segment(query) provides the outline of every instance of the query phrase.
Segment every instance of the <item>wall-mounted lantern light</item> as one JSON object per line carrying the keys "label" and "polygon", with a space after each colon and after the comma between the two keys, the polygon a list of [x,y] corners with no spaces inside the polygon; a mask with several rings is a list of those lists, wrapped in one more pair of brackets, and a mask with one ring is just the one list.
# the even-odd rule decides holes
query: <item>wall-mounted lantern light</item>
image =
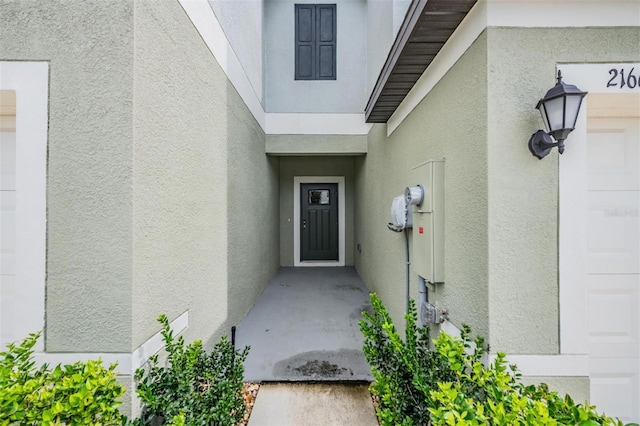
{"label": "wall-mounted lantern light", "polygon": [[580,91],[575,85],[567,84],[562,81],[562,76],[560,71],[558,71],[557,84],[546,93],[545,97],[540,100],[536,107],[540,111],[546,131],[539,130],[530,137],[529,144],[529,149],[533,155],[541,159],[547,155],[553,147],[557,146],[560,154],[564,153],[564,141],[574,128],[583,98],[586,96],[587,92]]}

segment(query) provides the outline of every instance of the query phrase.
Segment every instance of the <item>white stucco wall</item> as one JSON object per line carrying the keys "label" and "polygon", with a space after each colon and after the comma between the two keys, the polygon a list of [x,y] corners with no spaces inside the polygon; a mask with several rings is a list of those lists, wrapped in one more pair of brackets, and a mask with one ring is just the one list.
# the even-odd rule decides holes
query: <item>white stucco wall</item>
{"label": "white stucco wall", "polygon": [[243,70],[250,82],[259,100],[262,101],[263,97],[263,11],[264,0],[208,0],[228,40],[241,63]]}
{"label": "white stucco wall", "polygon": [[411,4],[411,0],[393,0],[393,31],[394,39],[398,32],[404,19],[409,6]]}
{"label": "white stucco wall", "polygon": [[265,0],[265,55],[264,59],[265,81],[264,105],[267,112],[357,113],[363,112],[366,102],[366,49],[367,37],[365,0],[336,0],[337,8],[337,80],[294,80],[295,45],[294,40],[294,5],[298,3],[318,3],[314,0]]}
{"label": "white stucco wall", "polygon": [[394,31],[394,23],[393,19],[395,11],[395,2],[391,2],[387,0],[369,0],[367,3],[367,98],[371,93],[383,66],[386,60],[394,40],[397,29]]}

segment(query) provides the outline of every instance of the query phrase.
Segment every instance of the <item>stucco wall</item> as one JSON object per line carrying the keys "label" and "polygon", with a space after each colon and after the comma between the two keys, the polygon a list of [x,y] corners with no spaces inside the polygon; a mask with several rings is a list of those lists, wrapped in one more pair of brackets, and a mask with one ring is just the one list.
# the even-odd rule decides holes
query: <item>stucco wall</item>
{"label": "stucco wall", "polygon": [[405,0],[397,0],[393,2],[385,0],[371,0],[367,2],[367,59],[367,96],[370,96],[382,68],[386,60],[395,37],[394,24],[395,11],[397,10],[396,3],[401,3]]}
{"label": "stucco wall", "polygon": [[535,376],[522,376],[522,384],[528,385],[532,384],[537,385],[544,383],[548,385],[549,389],[557,391],[562,396],[569,394],[576,403],[581,403],[590,400],[590,383],[588,377],[563,377],[545,376],[541,377]]}
{"label": "stucco wall", "polygon": [[[377,292],[388,308],[397,326],[402,330],[405,301],[405,256],[403,235],[388,230],[386,225],[390,220],[390,208],[393,197],[402,194],[405,187],[416,183],[411,180],[411,168],[430,159],[446,158],[445,173],[445,284],[438,285],[436,294],[429,295],[439,306],[449,308],[452,322],[458,326],[464,323],[470,324],[477,333],[488,336],[487,275],[487,148],[487,113],[486,109],[487,79],[486,37],[484,33],[390,137],[386,137],[386,128],[382,125],[375,125],[369,135],[368,155],[363,158],[356,158],[356,244],[361,244],[361,252],[355,251],[355,262],[357,269],[371,290]],[[412,274],[412,297],[417,298],[417,276]]]}
{"label": "stucco wall", "polygon": [[228,39],[260,101],[263,99],[263,6],[264,0],[208,0],[211,6]]}
{"label": "stucco wall", "polygon": [[71,0],[50,2],[3,1],[0,7],[0,60],[50,60],[48,153],[46,326],[45,347],[49,352],[127,352],[131,349],[132,195],[132,85],[133,62],[132,48],[133,32],[132,3],[123,1]]}
{"label": "stucco wall", "polygon": [[403,22],[410,4],[411,4],[411,0],[393,0],[393,33],[394,39],[397,34]]}
{"label": "stucco wall", "polygon": [[[356,160],[356,242],[362,245],[361,253],[356,252],[356,265],[367,284],[381,295],[396,321],[401,324],[404,305],[403,238],[384,231],[391,199],[406,186],[410,167],[430,158],[445,157],[445,281],[430,298],[440,307],[448,308],[453,325],[470,324],[479,333],[487,337],[492,349],[515,354],[557,354],[559,349],[558,332],[558,155],[556,151],[540,162],[525,149],[528,138],[541,124],[535,104],[555,82],[556,63],[621,62],[637,60],[640,48],[640,31],[636,29],[587,28],[547,29],[490,28],[482,34],[427,96],[388,139],[383,126],[376,126],[370,133],[367,157]],[[589,382],[581,378],[574,381],[582,394]],[[417,296],[414,274],[412,284],[412,295]],[[382,175],[381,170],[393,170]]]}
{"label": "stucco wall", "polygon": [[[171,320],[189,308],[189,327],[185,333],[187,340],[200,339],[210,344],[246,313],[277,268],[277,202],[278,179],[275,169],[277,163],[264,155],[264,134],[189,21],[178,2],[138,1],[135,7],[135,81],[134,264],[134,348],[159,330],[154,318],[165,312]],[[263,211],[262,222],[254,220],[256,211]],[[254,196],[239,199],[244,193]]]}
{"label": "stucco wall", "polygon": [[343,157],[333,156],[335,157],[280,157],[280,201],[279,205],[280,217],[280,266],[293,266],[294,236],[293,223],[294,225],[293,186],[295,176],[345,176],[345,266],[353,266],[354,238],[354,204],[355,200],[354,191],[354,157],[347,156]]}
{"label": "stucco wall", "polygon": [[299,81],[294,80],[294,60],[295,56],[294,29],[294,4],[307,3],[318,3],[314,0],[265,0],[265,52],[269,53],[264,57],[265,85],[264,105],[267,112],[308,112],[331,113],[362,113],[366,103],[366,47],[367,37],[365,0],[336,0],[337,8],[337,80]]}
{"label": "stucco wall", "polygon": [[[227,321],[229,325],[237,325],[253,305],[270,279],[276,272],[280,264],[279,247],[280,238],[279,233],[279,157],[268,157],[265,153],[265,135],[259,126],[233,89],[229,88],[229,97],[232,101],[227,104],[229,116],[228,125],[228,189],[227,193],[228,253],[228,316]],[[229,333],[228,327],[224,332]]]}
{"label": "stucco wall", "polygon": [[[542,161],[529,154],[526,144],[531,133],[543,126],[535,104],[555,83],[556,63],[614,62],[637,61],[640,56],[640,30],[620,28],[521,29],[515,28],[489,28],[488,32],[488,111],[489,245],[489,312],[492,348],[510,353],[558,353],[558,339],[558,154],[556,149]],[[570,141],[566,149],[571,150]]]}
{"label": "stucco wall", "polygon": [[284,134],[268,134],[266,137],[266,150],[268,154],[273,155],[352,155],[365,154],[367,147],[367,135],[320,135],[298,134],[294,135]]}

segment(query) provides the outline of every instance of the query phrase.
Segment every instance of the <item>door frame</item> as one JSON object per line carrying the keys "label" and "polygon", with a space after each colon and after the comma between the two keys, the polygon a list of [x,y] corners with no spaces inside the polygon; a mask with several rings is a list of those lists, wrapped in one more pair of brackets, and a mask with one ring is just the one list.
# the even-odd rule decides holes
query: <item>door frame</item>
{"label": "door frame", "polygon": [[[338,267],[345,266],[345,197],[345,176],[294,176],[293,189],[293,245],[294,267]],[[338,261],[301,261],[300,258],[300,216],[301,212],[300,187],[304,183],[338,183]]]}

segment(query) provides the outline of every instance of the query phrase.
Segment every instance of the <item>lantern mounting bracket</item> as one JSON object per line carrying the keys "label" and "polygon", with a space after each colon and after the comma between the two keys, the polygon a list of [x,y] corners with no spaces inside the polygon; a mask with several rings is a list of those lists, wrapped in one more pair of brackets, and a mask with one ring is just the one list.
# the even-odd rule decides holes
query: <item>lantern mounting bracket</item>
{"label": "lantern mounting bracket", "polygon": [[560,154],[564,153],[564,139],[557,142],[554,142],[553,138],[543,130],[539,130],[530,137],[528,145],[530,152],[539,159],[541,159],[548,155],[552,149],[552,148],[557,146]]}

